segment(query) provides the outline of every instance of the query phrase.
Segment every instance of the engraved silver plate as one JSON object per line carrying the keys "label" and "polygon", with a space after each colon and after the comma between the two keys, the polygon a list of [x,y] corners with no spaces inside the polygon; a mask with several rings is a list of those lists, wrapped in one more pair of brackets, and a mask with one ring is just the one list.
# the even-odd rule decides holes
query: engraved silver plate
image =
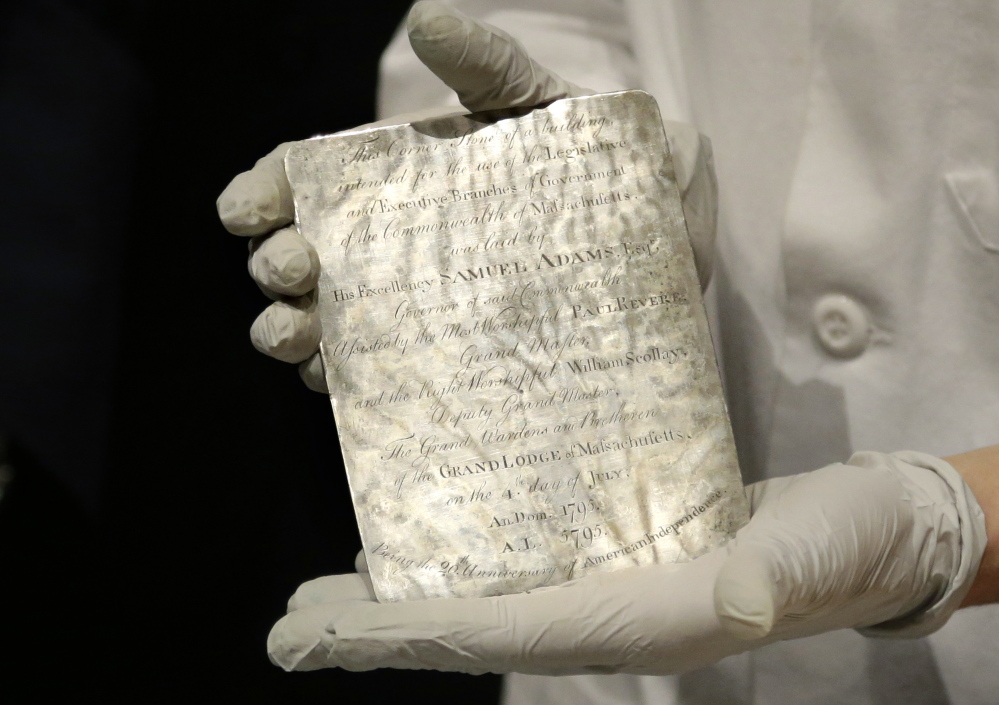
{"label": "engraved silver plate", "polygon": [[290,150],[285,163],[295,197],[297,226],[318,251],[322,265],[318,304],[323,328],[322,355],[362,540],[378,600],[488,596],[558,584],[597,571],[689,560],[725,542],[749,517],[673,170],[658,109],[648,94],[631,91],[566,100],[497,122],[474,116],[452,116],[411,124],[361,130],[302,142]]}

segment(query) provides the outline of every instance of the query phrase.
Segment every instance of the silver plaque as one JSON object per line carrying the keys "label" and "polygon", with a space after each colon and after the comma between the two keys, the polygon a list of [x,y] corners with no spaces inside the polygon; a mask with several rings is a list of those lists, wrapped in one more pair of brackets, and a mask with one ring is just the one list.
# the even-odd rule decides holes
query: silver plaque
{"label": "silver plaque", "polygon": [[322,352],[339,438],[373,585],[380,601],[497,595],[554,585],[595,572],[692,559],[724,543],[749,516],[677,189],[659,111],[650,95],[631,91],[564,100],[523,115],[494,120],[465,115],[350,132],[303,142],[290,150],[285,163],[295,196],[297,226],[318,251],[322,265],[318,304],[323,328]]}

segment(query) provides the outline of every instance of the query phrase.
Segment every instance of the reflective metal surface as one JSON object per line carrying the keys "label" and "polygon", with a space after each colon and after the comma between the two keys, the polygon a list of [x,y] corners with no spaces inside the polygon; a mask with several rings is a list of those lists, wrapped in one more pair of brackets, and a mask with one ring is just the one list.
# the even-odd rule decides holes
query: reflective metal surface
{"label": "reflective metal surface", "polygon": [[323,325],[323,357],[343,455],[374,587],[381,601],[435,597],[496,595],[561,583],[597,571],[691,559],[726,541],[747,519],[747,512],[691,251],[658,109],[645,93],[633,91],[574,99],[496,122],[463,115],[309,140],[293,148],[286,160],[301,232],[318,248],[323,268],[318,303]]}

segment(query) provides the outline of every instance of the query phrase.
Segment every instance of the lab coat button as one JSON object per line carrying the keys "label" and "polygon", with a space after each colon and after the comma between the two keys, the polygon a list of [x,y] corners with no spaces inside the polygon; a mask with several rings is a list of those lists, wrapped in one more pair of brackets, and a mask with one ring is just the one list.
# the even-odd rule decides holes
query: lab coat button
{"label": "lab coat button", "polygon": [[815,304],[812,314],[815,331],[821,345],[829,354],[844,358],[856,357],[867,348],[870,338],[871,332],[867,314],[860,304],[848,296],[837,294],[830,294],[820,298]]}

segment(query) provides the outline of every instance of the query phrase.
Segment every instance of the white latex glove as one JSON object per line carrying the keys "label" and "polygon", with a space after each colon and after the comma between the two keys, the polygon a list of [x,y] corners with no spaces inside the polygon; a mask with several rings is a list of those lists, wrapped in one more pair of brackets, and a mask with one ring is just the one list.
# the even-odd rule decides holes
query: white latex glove
{"label": "white latex glove", "polygon": [[[252,169],[236,176],[217,200],[218,213],[225,227],[233,234],[253,237],[249,266],[251,276],[274,301],[251,326],[251,341],[259,351],[286,362],[300,363],[299,371],[309,388],[325,392],[327,388],[318,351],[321,329],[311,296],[319,274],[318,258],[309,244],[289,224],[294,220],[294,205],[282,162],[291,144],[286,142],[258,161]],[[445,4],[428,1],[417,3],[410,12],[408,26],[411,45],[421,60],[457,93],[463,105],[472,111],[535,106],[563,98],[583,96],[590,92],[570,83],[531,60],[521,45],[502,30],[474,21]],[[687,124],[667,123],[667,134],[702,287],[706,285],[710,275],[716,222],[717,192],[710,143]],[[401,124],[432,116],[427,112],[393,117],[368,126]]]}
{"label": "white latex glove", "polygon": [[774,479],[748,487],[753,519],[727,546],[690,563],[639,568],[590,576],[564,585],[521,594],[481,599],[448,599],[381,604],[373,601],[366,574],[324,577],[302,585],[289,603],[289,613],[274,626],[267,643],[272,661],[290,671],[329,667],[362,670],[384,667],[472,672],[516,672],[539,674],[604,673],[668,674],[689,670],[771,642],[853,626],[872,636],[921,636],[941,626],[960,603],[974,579],[985,543],[984,517],[969,489],[949,463],[920,453],[893,454],[857,453],[847,462],[793,477]]}

